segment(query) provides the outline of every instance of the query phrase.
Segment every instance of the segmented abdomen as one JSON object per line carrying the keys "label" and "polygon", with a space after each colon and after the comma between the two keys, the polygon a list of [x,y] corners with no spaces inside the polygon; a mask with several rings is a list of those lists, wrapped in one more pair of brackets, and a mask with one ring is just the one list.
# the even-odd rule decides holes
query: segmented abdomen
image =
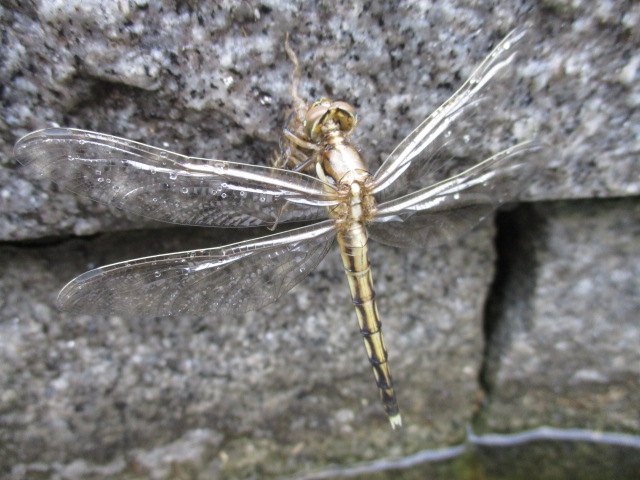
{"label": "segmented abdomen", "polygon": [[381,324],[375,298],[375,294],[368,255],[368,238],[366,230],[360,222],[352,222],[346,230],[338,234],[341,255],[360,329],[364,341],[365,347],[381,397],[384,408],[393,428],[401,425],[401,419],[388,363],[388,357],[381,330]]}

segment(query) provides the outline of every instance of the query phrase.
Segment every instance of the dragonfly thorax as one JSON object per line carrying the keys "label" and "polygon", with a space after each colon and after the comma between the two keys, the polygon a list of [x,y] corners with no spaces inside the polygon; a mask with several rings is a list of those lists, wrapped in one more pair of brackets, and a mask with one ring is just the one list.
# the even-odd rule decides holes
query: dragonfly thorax
{"label": "dragonfly thorax", "polygon": [[342,185],[343,189],[342,194],[343,201],[331,210],[331,216],[338,220],[338,230],[344,232],[355,227],[355,223],[359,225],[356,227],[359,231],[376,215],[376,203],[374,197],[369,193],[366,185],[356,181],[349,185]]}
{"label": "dragonfly thorax", "polygon": [[344,185],[349,185],[357,181],[362,183],[368,182],[371,177],[362,158],[359,153],[349,142],[349,137],[357,123],[357,118],[353,107],[347,103],[341,101],[335,102],[328,99],[322,99],[312,104],[305,116],[304,127],[308,138],[319,146],[320,160],[325,174],[339,184]]}
{"label": "dragonfly thorax", "polygon": [[325,137],[324,147],[321,153],[322,163],[323,169],[327,176],[331,177],[336,183],[344,185],[350,185],[355,182],[365,183],[369,181],[371,177],[362,158],[359,153],[350,143],[341,132],[333,132]]}

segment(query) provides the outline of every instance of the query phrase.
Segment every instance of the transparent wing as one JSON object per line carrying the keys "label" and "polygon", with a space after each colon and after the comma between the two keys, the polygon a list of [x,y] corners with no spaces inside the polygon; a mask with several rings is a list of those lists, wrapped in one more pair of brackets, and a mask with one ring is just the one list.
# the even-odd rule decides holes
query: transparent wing
{"label": "transparent wing", "polygon": [[[510,131],[504,130],[513,126],[513,120],[505,121],[504,114],[512,115],[516,105],[516,62],[519,52],[527,48],[526,29],[520,28],[513,31],[502,40],[455,94],[444,103],[405,139],[396,148],[375,174],[373,191],[380,203],[405,192],[427,187],[452,176],[455,171],[465,170],[471,166],[469,159],[489,158],[492,154],[518,142]],[[492,138],[500,138],[501,144],[491,145],[485,140],[490,132]]]}
{"label": "transparent wing", "polygon": [[76,194],[147,217],[176,224],[204,226],[251,227],[293,221],[303,221],[328,218],[327,207],[338,203],[331,194],[335,188],[307,175],[290,171],[231,162],[193,158],[121,138],[98,133],[73,129],[54,128],[34,132],[22,138],[16,145],[14,155],[19,162]]}
{"label": "transparent wing", "polygon": [[514,199],[543,168],[548,157],[548,146],[535,142],[526,142],[503,151],[460,174],[437,184],[391,201],[386,202],[378,206],[377,215],[368,227],[371,237],[382,243],[402,247],[431,247],[451,241],[470,230],[485,218],[500,205]]}
{"label": "transparent wing", "polygon": [[282,233],[217,248],[190,251],[142,258],[101,267],[82,274],[66,285],[59,294],[58,302],[61,309],[76,314],[119,315],[129,317],[150,317],[174,315],[209,315],[247,311],[260,308],[276,300],[307,276],[326,254],[335,236],[334,220],[330,220]]}

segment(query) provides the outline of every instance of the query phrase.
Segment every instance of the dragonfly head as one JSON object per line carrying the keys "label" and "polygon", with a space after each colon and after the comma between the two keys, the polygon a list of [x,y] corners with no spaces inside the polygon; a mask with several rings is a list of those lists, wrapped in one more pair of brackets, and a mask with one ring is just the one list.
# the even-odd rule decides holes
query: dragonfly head
{"label": "dragonfly head", "polygon": [[334,101],[324,98],[313,103],[306,113],[304,124],[305,132],[311,141],[319,141],[328,131],[340,131],[348,135],[354,129],[357,123],[357,116],[353,107],[348,103],[341,101]]}

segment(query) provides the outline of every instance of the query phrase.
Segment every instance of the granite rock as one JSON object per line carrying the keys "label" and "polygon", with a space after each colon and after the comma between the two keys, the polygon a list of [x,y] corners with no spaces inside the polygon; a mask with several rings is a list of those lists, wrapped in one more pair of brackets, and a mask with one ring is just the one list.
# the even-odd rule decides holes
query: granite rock
{"label": "granite rock", "polygon": [[406,426],[402,435],[392,431],[383,413],[357,327],[337,252],[331,252],[310,278],[270,307],[240,316],[192,318],[124,319],[117,317],[70,316],[55,310],[55,293],[68,279],[98,263],[111,263],[116,255],[139,256],[148,250],[160,253],[186,247],[197,248],[220,241],[218,230],[192,229],[112,233],[95,239],[74,239],[53,245],[7,246],[0,253],[3,302],[0,336],[1,431],[0,468],[4,471],[35,473],[44,463],[56,472],[66,471],[81,460],[89,472],[101,465],[120,465],[118,475],[131,474],[142,461],[142,471],[156,472],[143,457],[163,445],[195,437],[207,453],[196,461],[228,472],[228,479],[241,477],[266,462],[274,472],[296,471],[308,464],[317,469],[328,463],[340,464],[351,458],[365,460],[411,452],[423,448],[462,441],[477,398],[482,349],[482,307],[492,275],[491,229],[486,226],[453,246],[427,253],[376,246],[372,252],[380,309],[393,373]]}
{"label": "granite rock", "polygon": [[523,208],[510,215],[510,229],[505,229],[499,240],[510,245],[505,251],[496,294],[488,309],[491,326],[485,376],[490,397],[482,417],[482,428],[486,431],[516,431],[548,424],[558,427],[630,432],[640,432],[640,419],[638,415],[640,371],[640,326],[637,321],[640,308],[640,205],[636,200],[623,200],[559,202]]}
{"label": "granite rock", "polygon": [[[639,193],[637,159],[640,149],[638,32],[632,28],[639,14],[637,4],[627,9],[612,2],[595,11],[583,6],[554,1],[542,9],[529,2],[488,3],[471,9],[462,2],[449,2],[445,5],[403,2],[310,5],[303,3],[224,4],[155,2],[42,2],[3,7],[0,14],[6,27],[0,71],[3,87],[3,119],[0,125],[0,181],[4,187],[0,199],[0,238],[10,240],[68,233],[83,234],[136,225],[139,220],[117,221],[104,208],[61,192],[46,182],[34,182],[10,159],[14,141],[34,129],[60,125],[105,132],[195,156],[264,164],[277,142],[291,98],[289,92],[292,66],[283,49],[285,33],[289,32],[303,68],[301,95],[309,101],[325,95],[352,102],[363,117],[354,140],[372,166],[379,164],[397,143],[456,89],[495,43],[514,27],[526,21],[530,25],[531,39],[522,69],[526,118],[512,119],[523,140],[536,133],[554,148],[547,172],[528,193],[531,199],[575,198],[635,195]],[[497,140],[490,130],[478,136],[479,150]],[[517,115],[516,100],[504,109],[496,107],[492,114]]]}

